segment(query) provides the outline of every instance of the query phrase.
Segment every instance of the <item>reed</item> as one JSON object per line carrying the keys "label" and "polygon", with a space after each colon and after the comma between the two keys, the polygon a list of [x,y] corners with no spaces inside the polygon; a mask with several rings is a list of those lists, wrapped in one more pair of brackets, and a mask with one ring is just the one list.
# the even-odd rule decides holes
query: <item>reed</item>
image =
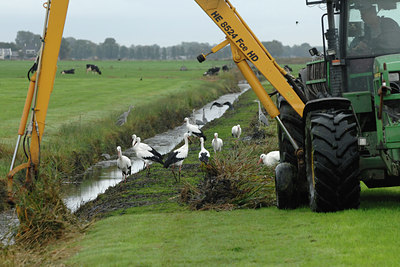
{"label": "reed", "polygon": [[146,104],[136,106],[129,115],[127,123],[122,126],[115,125],[115,119],[118,114],[114,113],[104,118],[89,123],[83,124],[76,122],[63,125],[58,133],[51,137],[47,142],[43,142],[43,147],[42,151],[43,159],[43,165],[47,166],[45,171],[52,168],[57,170],[58,174],[65,177],[71,176],[82,172],[94,163],[100,160],[103,153],[115,154],[115,149],[118,145],[128,149],[131,145],[131,136],[134,132],[143,138],[147,138],[159,133],[183,124],[183,119],[190,114],[193,108],[199,107],[225,93],[238,90],[237,85],[233,86],[231,80],[238,81],[233,74],[227,74],[222,76],[219,80],[209,85],[207,89],[203,88],[197,88],[189,90],[181,91],[175,94],[169,94],[162,98],[155,101],[150,105]]}
{"label": "reed", "polygon": [[259,149],[253,144],[246,143],[237,143],[235,147],[228,152],[215,155],[209,165],[205,166],[205,173],[204,178],[197,186],[186,182],[181,194],[181,200],[189,204],[192,209],[206,210],[211,209],[221,210],[241,208],[256,208],[270,206],[274,203],[275,199],[274,186],[272,175],[264,175],[263,166],[257,165],[254,161],[256,154]]}
{"label": "reed", "polygon": [[63,250],[49,253],[53,245],[59,242],[66,242],[75,236],[79,235],[85,231],[90,224],[79,220],[64,204],[60,196],[60,180],[52,179],[42,179],[34,182],[28,187],[19,187],[16,201],[18,218],[20,223],[16,230],[12,230],[16,233],[14,237],[16,243],[11,246],[0,246],[0,266],[54,266],[54,262],[58,259]]}
{"label": "reed", "polygon": [[21,246],[30,249],[46,246],[49,242],[62,237],[66,232],[70,231],[83,230],[82,225],[72,213],[67,208],[60,197],[60,181],[53,179],[40,179],[26,187],[19,187],[16,201],[17,207],[17,212],[20,223],[16,237],[16,242]]}

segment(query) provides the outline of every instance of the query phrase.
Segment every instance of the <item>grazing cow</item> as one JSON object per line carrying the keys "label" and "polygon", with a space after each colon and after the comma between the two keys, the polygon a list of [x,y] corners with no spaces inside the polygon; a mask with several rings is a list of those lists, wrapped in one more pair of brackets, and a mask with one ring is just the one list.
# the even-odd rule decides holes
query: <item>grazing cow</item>
{"label": "grazing cow", "polygon": [[225,72],[229,71],[229,67],[227,65],[223,65],[222,68],[223,71]]}
{"label": "grazing cow", "polygon": [[75,69],[68,69],[70,70],[65,70],[61,71],[61,74],[75,74]]}
{"label": "grazing cow", "polygon": [[86,70],[88,74],[89,70],[91,72],[96,73],[96,72],[101,75],[101,71],[100,70],[98,67],[98,66],[91,64],[86,64]]}
{"label": "grazing cow", "polygon": [[220,67],[214,67],[209,69],[202,75],[204,76],[208,76],[217,75],[220,69]]}
{"label": "grazing cow", "polygon": [[285,71],[290,73],[291,72],[294,70],[289,66],[287,65],[284,66]]}

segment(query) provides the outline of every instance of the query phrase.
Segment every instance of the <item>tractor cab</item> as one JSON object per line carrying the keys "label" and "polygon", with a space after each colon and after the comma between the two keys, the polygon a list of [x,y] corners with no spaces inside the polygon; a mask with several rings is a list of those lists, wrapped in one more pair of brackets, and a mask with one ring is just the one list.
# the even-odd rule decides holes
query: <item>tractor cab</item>
{"label": "tractor cab", "polygon": [[345,75],[347,83],[345,87],[347,92],[366,91],[373,92],[373,84],[374,72],[373,68],[376,58],[387,55],[400,54],[400,2],[395,0],[378,0],[372,1],[350,0],[352,1],[343,2],[341,8],[341,18],[343,42],[341,42],[340,53],[346,61],[346,68]]}
{"label": "tractor cab", "polygon": [[346,29],[345,34],[346,42],[346,53],[347,57],[357,58],[358,57],[374,57],[387,54],[394,54],[400,52],[400,4],[396,1],[387,1],[387,0],[376,3],[370,3],[364,2],[358,3],[355,0],[347,2],[345,7],[347,15],[345,19],[345,23]]}
{"label": "tractor cab", "polygon": [[[308,72],[314,73],[307,78],[307,88],[317,96],[315,92],[321,88],[333,96],[343,96],[344,93],[350,92],[368,91],[373,94],[373,85],[374,73],[382,71],[373,70],[376,59],[382,56],[393,55],[400,54],[400,0],[322,0],[318,1],[306,0],[307,5],[325,4],[327,11],[322,20],[322,26],[324,34],[323,43],[324,49],[323,60],[319,61],[314,59],[310,64]],[[314,68],[321,69],[327,69],[320,75],[312,77],[315,73]],[[327,85],[322,85],[318,83],[324,83]]]}

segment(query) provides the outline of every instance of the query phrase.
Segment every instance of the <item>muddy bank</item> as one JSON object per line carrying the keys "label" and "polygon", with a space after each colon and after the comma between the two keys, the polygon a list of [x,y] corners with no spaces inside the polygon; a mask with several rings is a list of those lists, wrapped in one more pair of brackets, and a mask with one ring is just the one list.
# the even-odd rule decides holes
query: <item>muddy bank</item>
{"label": "muddy bank", "polygon": [[[182,197],[181,193],[189,183],[191,186],[201,185],[204,180],[206,175],[198,160],[199,145],[196,143],[189,144],[189,156],[184,162],[182,169],[182,175],[180,184],[176,182],[171,171],[164,168],[159,164],[153,164],[149,177],[144,171],[131,175],[126,182],[122,182],[108,189],[94,200],[82,205],[76,212],[77,216],[83,219],[101,218],[110,215],[120,215],[125,213],[128,208],[135,207],[148,206],[155,207],[165,203],[178,203],[187,207],[187,203],[180,202]],[[265,175],[265,169],[261,166],[257,166],[259,154],[272,147],[276,148],[276,141],[272,142],[265,142],[266,140],[275,139],[276,133],[275,122],[270,122],[273,126],[269,128],[259,129],[257,118],[257,112],[252,112],[253,105],[257,111],[257,104],[248,98],[254,93],[249,92],[242,95],[235,104],[235,109],[228,112],[221,118],[213,121],[202,128],[208,136],[212,136],[216,129],[227,128],[225,131],[230,131],[232,121],[240,121],[244,133],[240,140],[246,150],[247,146],[252,148],[251,155],[247,153],[246,165],[250,168],[253,164],[258,179],[262,179],[268,183],[269,188],[266,205],[272,205],[274,200],[273,187],[269,184],[273,183],[273,169],[267,170],[269,175]],[[231,138],[224,139],[224,151],[229,154],[237,147],[236,141]],[[221,126],[221,125],[229,124],[229,126]],[[225,137],[229,134],[225,132]],[[246,99],[241,100],[242,96]]]}
{"label": "muddy bank", "polygon": [[[68,208],[74,212],[79,206],[86,202],[94,199],[99,194],[104,192],[108,187],[113,186],[121,182],[123,178],[121,173],[116,166],[116,155],[108,155],[108,160],[102,161],[89,168],[85,173],[85,177],[82,182],[64,183],[63,188],[63,198]],[[200,127],[203,127],[224,115],[231,108],[225,104],[221,107],[214,107],[213,103],[224,103],[229,102],[233,106],[240,95],[249,90],[248,84],[239,84],[240,92],[228,94],[222,96],[208,103],[198,110],[193,110],[192,114],[187,115],[192,121],[201,122]],[[183,140],[183,136],[186,131],[185,123],[179,126],[162,133],[156,135],[143,141],[154,148],[163,155],[167,154]],[[142,160],[137,158],[131,147],[123,149],[123,154],[131,159],[132,166],[131,173],[133,174],[139,172],[144,168]]]}
{"label": "muddy bank", "polygon": [[[179,196],[183,184],[177,183],[171,171],[163,168],[161,166],[152,166],[150,176],[144,171],[134,174],[127,178],[126,182],[121,182],[113,187],[109,187],[104,193],[99,195],[96,199],[88,202],[79,207],[75,213],[80,219],[90,220],[94,218],[101,218],[116,211],[120,214],[124,214],[125,210],[132,207],[146,206],[151,205],[170,202],[176,202]],[[182,167],[182,174],[181,179],[191,176],[201,175],[202,171],[197,164],[184,164]]]}

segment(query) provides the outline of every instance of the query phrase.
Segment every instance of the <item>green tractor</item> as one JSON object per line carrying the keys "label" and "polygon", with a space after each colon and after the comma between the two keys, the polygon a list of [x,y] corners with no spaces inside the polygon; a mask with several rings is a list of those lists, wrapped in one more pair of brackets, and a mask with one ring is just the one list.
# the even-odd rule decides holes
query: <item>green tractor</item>
{"label": "green tractor", "polygon": [[[312,61],[299,73],[299,83],[302,87],[307,102],[302,119],[282,97],[278,97],[277,105],[280,111],[280,118],[290,133],[278,130],[281,162],[276,169],[276,184],[277,206],[281,209],[295,208],[300,205],[308,203],[313,211],[326,212],[358,208],[360,201],[360,180],[370,188],[396,186],[400,185],[400,4],[400,0],[324,0],[320,1],[306,0],[307,5],[326,5],[327,12],[322,18],[323,37],[323,53],[311,48]],[[293,140],[301,149],[294,149]]]}

